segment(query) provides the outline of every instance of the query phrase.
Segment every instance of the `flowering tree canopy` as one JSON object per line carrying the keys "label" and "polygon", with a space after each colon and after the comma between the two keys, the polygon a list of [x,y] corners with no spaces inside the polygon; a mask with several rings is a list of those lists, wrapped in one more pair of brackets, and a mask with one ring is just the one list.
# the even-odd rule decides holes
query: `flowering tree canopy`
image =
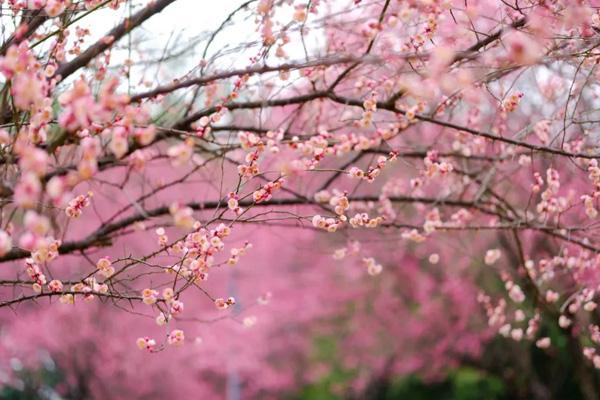
{"label": "flowering tree canopy", "polygon": [[[159,25],[177,33],[177,16],[202,13],[205,5],[174,0],[3,0],[0,54],[0,307],[3,326],[1,354],[39,359],[31,350],[44,348],[62,362],[73,388],[82,379],[111,379],[118,374],[156,376],[163,381],[119,386],[118,398],[232,391],[231,381],[252,395],[273,395],[321,374],[318,369],[307,368],[313,338],[327,331],[335,336],[342,364],[356,374],[351,390],[367,390],[374,377],[420,372],[432,378],[454,364],[477,363],[485,343],[497,336],[533,347],[550,357],[563,340],[583,398],[600,397],[600,320],[596,306],[600,292],[600,231],[598,210],[600,193],[600,87],[600,2],[565,0],[255,0],[227,3],[227,13],[215,25],[174,39],[154,33]],[[107,398],[104,384],[91,382],[83,395]],[[189,378],[199,373],[214,375],[213,384]],[[86,352],[97,348],[104,356],[92,362]],[[186,366],[186,380],[172,365]],[[287,370],[277,362],[299,366]]]}

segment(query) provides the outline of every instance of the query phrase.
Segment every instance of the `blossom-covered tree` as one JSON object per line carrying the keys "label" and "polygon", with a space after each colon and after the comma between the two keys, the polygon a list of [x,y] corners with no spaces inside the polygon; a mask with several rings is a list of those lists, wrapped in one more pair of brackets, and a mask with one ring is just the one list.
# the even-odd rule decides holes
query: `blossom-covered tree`
{"label": "blossom-covered tree", "polygon": [[[599,113],[600,12],[596,1],[491,0],[251,0],[228,5],[227,15],[212,28],[180,40],[158,37],[148,25],[156,21],[177,31],[177,15],[207,12],[204,4],[173,0],[4,0],[1,4],[0,86],[0,264],[1,349],[5,359],[40,360],[39,348],[49,352],[64,371],[72,395],[86,398],[185,397],[188,392],[261,398],[278,395],[329,373],[311,354],[316,337],[333,336],[342,368],[354,377],[345,394],[369,393],[372,383],[392,375],[418,372],[432,378],[443,375],[451,366],[466,363],[480,366],[484,344],[498,335],[550,359],[565,347],[581,398],[600,397],[600,321],[596,310],[600,281],[600,238],[597,226],[600,185]],[[532,385],[531,396],[548,398],[558,390],[543,380]],[[110,20],[109,32],[97,31]]]}

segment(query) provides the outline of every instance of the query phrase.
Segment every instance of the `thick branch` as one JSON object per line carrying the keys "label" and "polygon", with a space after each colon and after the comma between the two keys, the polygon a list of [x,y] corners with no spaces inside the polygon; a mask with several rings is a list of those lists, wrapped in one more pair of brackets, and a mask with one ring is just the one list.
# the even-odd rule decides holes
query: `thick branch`
{"label": "thick branch", "polygon": [[102,52],[110,47],[133,29],[139,26],[148,19],[154,15],[159,13],[165,8],[177,0],[156,0],[151,2],[143,9],[139,11],[130,18],[125,19],[110,31],[102,38],[77,57],[71,61],[60,65],[55,75],[60,75],[62,81],[63,80],[81,68],[85,67],[89,62]]}
{"label": "thick branch", "polygon": [[[59,254],[66,254],[96,246],[101,245],[109,240],[109,235],[138,222],[151,218],[170,214],[169,206],[162,206],[149,210],[145,210],[143,214],[139,213],[130,216],[113,223],[105,225],[83,240],[66,242],[59,247]],[[397,196],[389,198],[392,202],[401,203],[412,203],[435,204],[457,207],[466,207],[468,208],[479,207],[480,203],[470,201],[422,197]],[[262,207],[267,206],[315,205],[316,203],[305,198],[290,198],[286,199],[275,199],[260,203],[255,203],[252,201],[239,201],[240,207],[258,206]],[[223,201],[209,201],[205,202],[192,202],[185,205],[195,210],[200,211],[222,207],[226,203]],[[31,254],[27,251],[19,248],[15,248],[0,258],[0,262],[12,261],[25,258]],[[350,202],[375,202],[379,200],[379,196],[365,196],[350,198]]]}

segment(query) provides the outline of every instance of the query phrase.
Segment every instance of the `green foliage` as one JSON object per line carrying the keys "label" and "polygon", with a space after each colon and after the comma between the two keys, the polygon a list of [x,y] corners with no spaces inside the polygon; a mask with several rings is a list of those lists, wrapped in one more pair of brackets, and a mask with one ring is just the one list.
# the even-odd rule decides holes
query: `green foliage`
{"label": "green foliage", "polygon": [[14,378],[11,384],[0,388],[0,399],[5,400],[38,400],[42,399],[55,400],[59,400],[64,399],[53,389],[64,380],[64,377],[54,364],[50,359],[39,368],[35,369],[23,369],[19,361],[14,358],[11,366],[13,370]]}
{"label": "green foliage", "polygon": [[383,380],[374,384],[370,391],[362,394],[352,393],[351,386],[357,375],[357,371],[343,367],[339,361],[338,339],[333,336],[317,336],[313,342],[313,353],[311,357],[312,367],[321,366],[326,371],[318,381],[306,386],[289,398],[301,400],[329,400],[344,399],[354,394],[359,398],[385,400],[407,399],[414,400],[503,400],[508,398],[504,384],[498,377],[487,374],[473,368],[461,367],[450,372],[444,380],[436,382],[426,382],[417,376],[389,380]]}
{"label": "green foliage", "polygon": [[[383,400],[409,399],[414,400],[503,400],[508,398],[502,381],[496,377],[487,375],[471,368],[459,368],[449,374],[447,378],[440,382],[428,383],[415,376],[410,376],[393,382],[386,387],[379,387],[376,395],[364,398]],[[315,384],[306,387],[296,398],[304,400],[333,400],[346,398],[344,393],[339,390],[348,382],[348,375],[333,373]]]}
{"label": "green foliage", "polygon": [[326,365],[328,369],[327,373],[317,382],[303,388],[298,395],[293,397],[298,399],[323,400],[331,400],[338,399],[345,389],[355,376],[355,371],[345,368],[338,362],[338,346],[336,338],[332,336],[319,336],[314,339],[313,348],[312,362],[316,364]]}

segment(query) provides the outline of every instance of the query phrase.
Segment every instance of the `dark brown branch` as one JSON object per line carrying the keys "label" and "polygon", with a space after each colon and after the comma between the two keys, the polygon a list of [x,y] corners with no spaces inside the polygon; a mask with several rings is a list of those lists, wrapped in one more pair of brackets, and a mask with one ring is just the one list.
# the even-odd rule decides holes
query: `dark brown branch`
{"label": "dark brown branch", "polygon": [[71,61],[60,65],[55,75],[60,75],[62,81],[63,80],[81,68],[85,67],[89,62],[105,50],[109,48],[132,30],[140,25],[154,15],[159,13],[165,8],[177,0],[156,0],[151,2],[143,9],[139,11],[130,18],[125,19],[94,44],[87,49],[77,57]]}
{"label": "dark brown branch", "polygon": [[[59,254],[66,254],[96,246],[102,246],[108,244],[109,240],[109,235],[138,222],[152,218],[167,215],[170,213],[168,206],[162,206],[149,210],[145,210],[143,214],[139,213],[130,216],[113,223],[105,225],[83,240],[66,242],[59,247]],[[426,197],[395,196],[390,198],[390,200],[397,203],[412,203],[435,204],[456,207],[478,208],[480,203],[461,200],[441,199]],[[317,205],[315,202],[305,198],[290,198],[286,199],[275,199],[257,204],[251,201],[240,201],[240,207],[258,206],[262,207],[266,206]],[[192,202],[185,205],[196,211],[215,209],[223,206],[224,201],[209,201],[207,202]],[[0,258],[0,262],[12,261],[25,258],[31,254],[27,251],[19,248],[14,248],[8,253]],[[375,202],[379,200],[379,196],[365,196],[350,198],[350,202]]]}
{"label": "dark brown branch", "polygon": [[[17,45],[27,39],[42,25],[49,19],[45,12],[42,10],[35,10],[37,11],[30,12],[24,17],[22,23],[21,21],[21,26],[26,25],[26,30],[18,35],[12,34],[0,47],[0,55],[4,56],[9,48],[13,45]],[[16,29],[20,32],[20,27]]]}
{"label": "dark brown branch", "polygon": [[161,86],[149,91],[137,94],[131,97],[131,102],[137,102],[147,98],[151,98],[159,95],[169,93],[184,88],[197,85],[202,86],[206,85],[215,81],[238,76],[260,74],[278,71],[286,71],[314,67],[323,67],[348,63],[352,62],[371,63],[375,63],[381,61],[376,57],[367,57],[359,58],[351,56],[340,56],[342,57],[323,58],[306,62],[295,62],[287,63],[275,66],[262,65],[258,65],[245,68],[232,70],[196,78]]}

